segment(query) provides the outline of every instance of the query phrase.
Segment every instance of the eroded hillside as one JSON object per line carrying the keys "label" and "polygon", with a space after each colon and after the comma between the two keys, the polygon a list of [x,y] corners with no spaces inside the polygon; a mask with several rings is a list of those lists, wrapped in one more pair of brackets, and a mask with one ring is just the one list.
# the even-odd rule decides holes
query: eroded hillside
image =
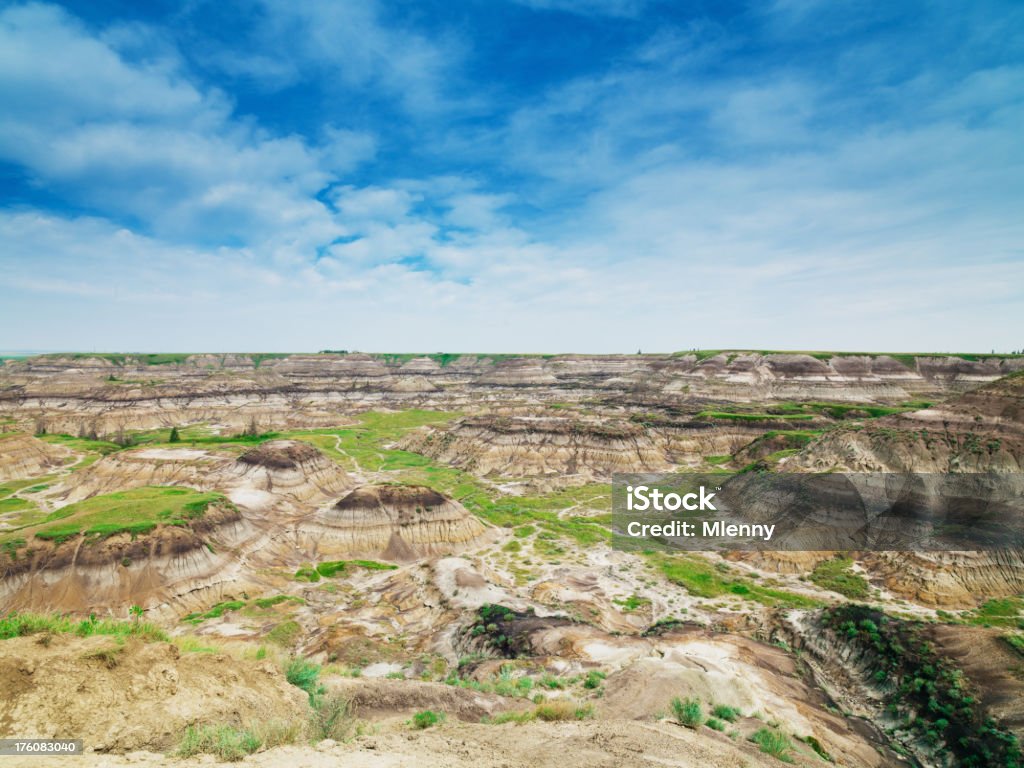
{"label": "eroded hillside", "polygon": [[[6,363],[0,376],[0,542],[0,612],[15,612],[0,625],[0,644],[0,682],[15,707],[2,728],[22,735],[55,736],[73,727],[91,749],[229,753],[210,728],[259,765],[345,764],[451,765],[772,765],[782,756],[800,765],[948,765],[955,754],[938,727],[901,727],[884,703],[893,692],[875,678],[880,662],[861,648],[873,635],[834,629],[827,612],[853,603],[877,605],[906,638],[928,631],[964,694],[982,702],[974,716],[1008,745],[1022,729],[1018,711],[1005,703],[1024,694],[1024,639],[1024,562],[1019,551],[932,554],[799,552],[733,556],[617,551],[610,546],[610,478],[612,472],[688,469],[723,473],[843,468],[936,471],[1020,471],[1021,378],[1019,359],[735,353],[666,356],[538,357],[318,355],[314,356],[46,357]],[[55,710],[57,678],[23,672],[41,663],[93,682],[81,694],[105,714],[101,719]],[[198,669],[215,658],[247,702],[266,696],[267,708],[204,706],[218,692],[193,681]],[[129,712],[149,691],[157,691],[174,709],[149,736],[134,728]],[[965,651],[961,636],[1002,649],[1006,663],[991,665]],[[301,706],[282,719],[281,696],[301,689]],[[102,698],[113,684],[138,692],[139,700]],[[914,701],[898,700],[899,716],[927,718]],[[899,658],[891,669],[911,670],[916,660]]]}

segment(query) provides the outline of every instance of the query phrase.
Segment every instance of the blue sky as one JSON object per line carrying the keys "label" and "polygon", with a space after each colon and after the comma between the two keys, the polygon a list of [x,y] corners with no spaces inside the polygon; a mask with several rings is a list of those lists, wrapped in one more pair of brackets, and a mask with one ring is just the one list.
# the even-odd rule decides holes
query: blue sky
{"label": "blue sky", "polygon": [[1017,2],[928,2],[545,0],[152,2],[0,3],[0,349],[139,351],[285,350],[621,352],[716,348],[962,351],[1024,348],[1024,6]]}

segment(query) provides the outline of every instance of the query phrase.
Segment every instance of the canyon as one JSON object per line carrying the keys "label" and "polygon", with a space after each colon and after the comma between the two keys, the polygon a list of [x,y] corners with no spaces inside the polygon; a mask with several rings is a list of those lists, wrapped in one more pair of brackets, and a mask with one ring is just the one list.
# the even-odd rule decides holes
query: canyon
{"label": "canyon", "polygon": [[[263,739],[246,761],[260,765],[435,765],[777,765],[762,744],[774,739],[796,765],[970,765],[924,707],[902,690],[923,668],[948,670],[976,700],[952,729],[991,718],[993,738],[973,746],[1015,766],[1004,746],[1024,735],[1024,649],[1024,552],[632,552],[612,547],[610,480],[616,472],[700,471],[732,478],[747,472],[1020,472],[1024,457],[1024,358],[1017,356],[755,352],[738,350],[651,355],[383,355],[344,353],[277,355],[44,355],[0,364],[0,615],[13,636],[0,640],[0,690],[13,705],[0,719],[4,734],[47,737],[78,733],[97,765],[195,760],[178,746],[185,730],[209,726],[259,729]],[[360,724],[343,737],[311,738],[308,718],[295,719],[307,695],[313,718],[328,696],[343,696]],[[927,637],[929,658],[892,661],[861,643]],[[124,685],[168,710],[139,725],[129,703],[102,693]],[[84,707],[63,712],[55,704],[59,677],[79,679]],[[315,666],[323,692],[299,690],[289,672],[298,662]],[[880,633],[839,630],[843,610],[860,608]],[[411,729],[408,719],[424,709],[448,714],[438,728]],[[672,701],[696,702],[701,723],[685,725]],[[898,661],[899,678],[886,685],[875,676]],[[999,664],[969,652],[971,646],[991,647]]]}

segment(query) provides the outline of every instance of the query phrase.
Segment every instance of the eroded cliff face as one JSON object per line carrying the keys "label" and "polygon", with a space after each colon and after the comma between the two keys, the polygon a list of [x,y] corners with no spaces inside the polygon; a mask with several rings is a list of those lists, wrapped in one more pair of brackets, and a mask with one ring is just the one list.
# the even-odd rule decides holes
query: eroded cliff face
{"label": "eroded cliff face", "polygon": [[136,604],[152,608],[174,604],[190,593],[209,591],[216,585],[231,582],[238,560],[236,548],[244,544],[253,534],[252,528],[235,506],[227,505],[210,508],[203,517],[184,526],[160,525],[145,535],[122,533],[100,538],[77,535],[64,540],[48,541],[31,538],[27,547],[0,556],[0,607],[6,610],[63,611],[82,614],[99,608],[120,607]]}
{"label": "eroded cliff face", "polygon": [[[985,385],[963,395],[924,410],[882,418],[859,427],[834,429],[817,439],[786,464],[788,471],[912,472],[918,473],[981,472],[1016,473],[1024,472],[1024,375],[1019,373]],[[1024,589],[1024,551],[1012,549],[980,552],[887,552],[865,553],[862,560],[876,580],[891,592],[924,605],[964,607],[974,604],[980,596],[991,598],[1021,594]]]}
{"label": "eroded cliff face", "polygon": [[72,452],[66,448],[48,444],[34,437],[24,434],[0,434],[0,483],[9,480],[44,475],[63,466],[72,460]]}
{"label": "eroded cliff face", "polygon": [[672,466],[667,441],[656,433],[640,425],[621,420],[583,420],[572,418],[521,416],[483,416],[464,419],[446,430],[427,429],[410,436],[401,443],[402,447],[481,476],[516,478],[548,475],[571,476],[584,480],[608,480],[613,472],[647,471],[668,471]]}
{"label": "eroded cliff face", "polygon": [[941,398],[1024,368],[1022,358],[909,357],[752,353],[736,352],[711,355],[561,356],[492,357],[476,355],[448,358],[321,354],[264,358],[247,355],[192,355],[175,362],[148,363],[145,357],[42,356],[0,365],[0,414],[14,417],[22,428],[44,425],[50,432],[114,434],[119,429],[145,429],[206,421],[238,432],[255,422],[263,430],[336,424],[341,413],[374,407],[459,409],[468,405],[501,404],[514,400],[538,403],[596,401],[609,403],[675,405],[695,400],[727,400],[733,402],[788,400],[860,401],[894,403],[917,398]]}
{"label": "eroded cliff face", "polygon": [[842,469],[851,471],[932,472],[1021,472],[1024,467],[1024,374],[1014,374],[927,409],[882,418],[861,427],[841,428],[828,433],[812,443],[788,465],[796,471]]}

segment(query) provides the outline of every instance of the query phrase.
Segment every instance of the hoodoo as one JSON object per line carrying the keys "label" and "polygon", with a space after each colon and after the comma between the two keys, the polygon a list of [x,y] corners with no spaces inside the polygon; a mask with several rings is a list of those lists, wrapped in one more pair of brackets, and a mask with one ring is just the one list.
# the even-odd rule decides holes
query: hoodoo
{"label": "hoodoo", "polygon": [[394,560],[406,560],[421,555],[455,552],[480,537],[485,531],[484,526],[459,503],[425,486],[384,484],[359,487],[346,494],[333,506],[318,516],[318,522],[325,527],[322,546],[351,554],[358,553]]}

